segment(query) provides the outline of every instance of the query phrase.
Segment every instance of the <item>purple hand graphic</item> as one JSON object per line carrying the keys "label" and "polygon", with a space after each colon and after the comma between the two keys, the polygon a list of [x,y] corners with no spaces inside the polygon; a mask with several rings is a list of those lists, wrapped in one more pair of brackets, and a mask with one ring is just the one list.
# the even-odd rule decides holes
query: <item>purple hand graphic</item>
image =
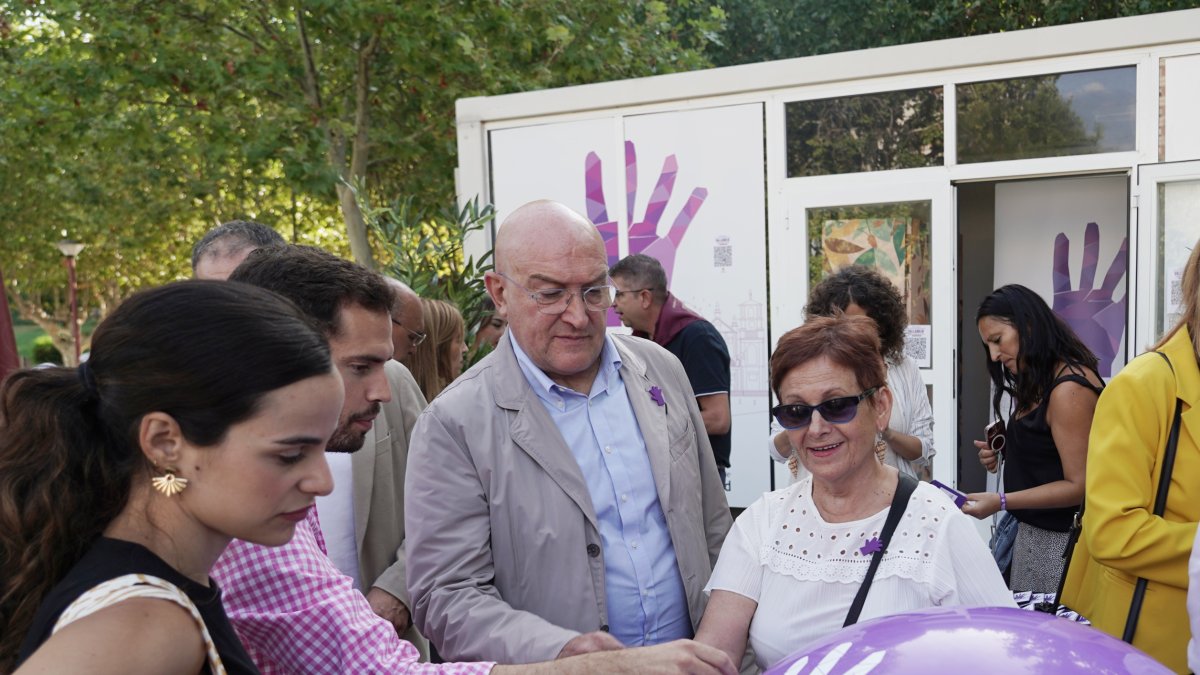
{"label": "purple hand graphic", "polygon": [[1119,300],[1113,300],[1113,294],[1122,277],[1126,276],[1128,239],[1124,238],[1118,251],[1111,264],[1100,288],[1094,288],[1095,275],[1099,256],[1099,227],[1094,221],[1085,227],[1084,253],[1079,288],[1072,291],[1069,266],[1070,241],[1064,232],[1055,237],[1053,272],[1053,285],[1054,291],[1053,310],[1068,323],[1080,338],[1098,356],[1100,376],[1107,377],[1111,375],[1113,361],[1124,334],[1128,288]]}
{"label": "purple hand graphic", "polygon": [[[672,194],[678,167],[675,155],[669,155],[666,159],[654,190],[647,205],[644,219],[634,223],[633,216],[637,193],[637,163],[635,145],[630,141],[625,141],[625,151],[627,222],[631,224],[629,228],[629,254],[643,253],[658,259],[665,270],[669,288],[677,249],[695,216],[708,195],[706,188],[695,188],[664,238],[657,235],[658,225]],[[590,152],[585,159],[585,186],[588,217],[596,226],[604,240],[609,267],[613,266],[620,259],[618,247],[618,222],[609,219],[603,188],[601,160],[595,152]],[[621,323],[611,309],[608,314],[608,326],[617,326]]]}

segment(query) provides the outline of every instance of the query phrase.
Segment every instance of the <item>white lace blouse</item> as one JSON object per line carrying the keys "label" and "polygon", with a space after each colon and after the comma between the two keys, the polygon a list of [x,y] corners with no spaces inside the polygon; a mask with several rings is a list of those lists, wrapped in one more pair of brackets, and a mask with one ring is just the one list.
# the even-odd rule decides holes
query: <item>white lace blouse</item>
{"label": "white lace blouse", "polygon": [[[869,556],[859,551],[868,540],[879,535],[887,515],[887,508],[863,520],[836,524],[825,523],[811,499],[812,476],[783,489],[767,493],[741,514],[728,534],[706,591],[726,590],[748,597],[758,603],[749,631],[749,642],[755,651],[759,667],[764,669],[804,646],[841,628],[851,603],[867,571]],[[993,559],[971,522],[940,491],[926,483],[918,484],[873,581],[859,620],[935,606],[1015,606],[1011,592],[1007,589]]]}

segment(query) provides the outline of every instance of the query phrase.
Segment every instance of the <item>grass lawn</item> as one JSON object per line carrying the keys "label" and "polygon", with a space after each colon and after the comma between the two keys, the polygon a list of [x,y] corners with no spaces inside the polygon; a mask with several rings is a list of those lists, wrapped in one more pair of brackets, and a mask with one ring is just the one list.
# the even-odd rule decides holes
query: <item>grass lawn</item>
{"label": "grass lawn", "polygon": [[18,352],[24,359],[32,361],[33,342],[38,337],[45,334],[43,330],[35,324],[27,323],[14,326],[14,332],[17,344]]}

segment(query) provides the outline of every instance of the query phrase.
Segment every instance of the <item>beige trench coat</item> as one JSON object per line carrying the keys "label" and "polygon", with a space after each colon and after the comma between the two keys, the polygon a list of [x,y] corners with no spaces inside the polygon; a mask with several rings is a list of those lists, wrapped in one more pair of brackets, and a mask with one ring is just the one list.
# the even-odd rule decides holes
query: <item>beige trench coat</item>
{"label": "beige trench coat", "polygon": [[[414,429],[406,481],[408,577],[416,624],[447,660],[490,660],[505,663],[526,663],[554,659],[567,641],[579,634],[608,628],[603,552],[592,501],[577,461],[522,373],[507,333],[494,352],[458,379],[425,410]],[[659,498],[675,550],[694,630],[707,603],[703,590],[732,520],[692,389],[679,360],[653,342],[615,334],[623,380],[645,441]],[[667,405],[657,406],[646,392],[660,386]]]}

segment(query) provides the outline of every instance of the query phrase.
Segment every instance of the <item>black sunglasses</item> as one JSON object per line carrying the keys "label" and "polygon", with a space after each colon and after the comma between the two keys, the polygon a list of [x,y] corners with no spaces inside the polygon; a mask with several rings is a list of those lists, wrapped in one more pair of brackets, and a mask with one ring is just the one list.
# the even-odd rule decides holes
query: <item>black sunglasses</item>
{"label": "black sunglasses", "polygon": [[857,413],[859,403],[871,396],[880,388],[876,386],[868,389],[858,395],[834,398],[814,405],[810,405],[797,403],[777,405],[771,409],[771,414],[784,429],[791,430],[807,427],[811,423],[813,410],[819,411],[824,420],[831,423],[840,424],[848,423],[854,419]]}

